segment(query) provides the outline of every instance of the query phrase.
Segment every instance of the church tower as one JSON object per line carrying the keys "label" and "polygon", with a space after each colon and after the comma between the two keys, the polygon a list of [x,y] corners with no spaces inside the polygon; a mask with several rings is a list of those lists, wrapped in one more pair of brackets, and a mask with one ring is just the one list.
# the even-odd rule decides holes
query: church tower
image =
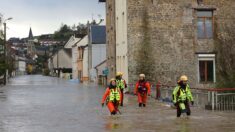
{"label": "church tower", "polygon": [[31,27],[30,27],[28,39],[30,40],[31,39],[32,40],[33,39],[33,35]]}
{"label": "church tower", "polygon": [[27,51],[28,55],[29,55],[33,58],[35,56],[36,50],[34,43],[34,39],[31,27],[30,27],[28,39]]}

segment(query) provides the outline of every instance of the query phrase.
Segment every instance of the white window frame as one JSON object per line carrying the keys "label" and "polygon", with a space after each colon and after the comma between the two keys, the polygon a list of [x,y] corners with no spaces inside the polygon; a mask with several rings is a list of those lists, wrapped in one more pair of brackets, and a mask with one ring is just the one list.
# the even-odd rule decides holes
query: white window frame
{"label": "white window frame", "polygon": [[198,62],[197,66],[198,78],[198,83],[201,83],[200,78],[200,74],[199,67],[200,69],[199,65],[199,61],[213,61],[213,74],[214,78],[213,81],[215,84],[216,80],[216,71],[215,58],[215,54],[198,54]]}

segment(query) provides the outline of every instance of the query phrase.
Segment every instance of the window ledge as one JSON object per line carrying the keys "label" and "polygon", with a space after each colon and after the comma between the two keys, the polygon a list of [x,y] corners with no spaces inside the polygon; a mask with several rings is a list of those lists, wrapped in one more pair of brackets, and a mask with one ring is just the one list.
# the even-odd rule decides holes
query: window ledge
{"label": "window ledge", "polygon": [[197,38],[197,40],[214,40],[214,38]]}
{"label": "window ledge", "polygon": [[200,11],[207,11],[216,10],[216,8],[212,6],[211,6],[199,5],[201,6],[193,7],[193,9]]}
{"label": "window ledge", "polygon": [[215,84],[215,82],[199,82],[199,84],[207,85],[211,84]]}
{"label": "window ledge", "polygon": [[202,55],[215,55],[217,53],[215,52],[197,52],[194,54],[197,54],[201,56]]}

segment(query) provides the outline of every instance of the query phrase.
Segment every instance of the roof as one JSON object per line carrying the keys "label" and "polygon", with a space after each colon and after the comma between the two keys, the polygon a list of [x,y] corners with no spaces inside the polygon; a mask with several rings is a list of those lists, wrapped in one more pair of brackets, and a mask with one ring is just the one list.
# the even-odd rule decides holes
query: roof
{"label": "roof", "polygon": [[76,43],[74,44],[79,47],[88,45],[88,35],[87,35],[81,39]]}
{"label": "roof", "polygon": [[54,56],[58,54],[59,52],[63,50],[63,51],[69,55],[69,57],[72,57],[72,50],[71,49],[67,49],[63,48],[64,49],[59,49],[58,51],[53,53],[53,54],[50,55],[49,59]]}
{"label": "roof", "polygon": [[96,66],[95,65],[95,69],[96,69],[103,64],[106,63],[107,60],[105,60],[99,64]]}
{"label": "roof", "polygon": [[91,28],[91,43],[94,44],[105,44],[106,42],[106,26],[94,25],[92,25]]}
{"label": "roof", "polygon": [[67,43],[65,44],[64,48],[69,49],[71,49],[73,46],[74,45],[80,40],[82,39],[80,38],[76,38],[75,36],[71,36]]}
{"label": "roof", "polygon": [[31,27],[30,28],[28,39],[33,39],[33,35]]}
{"label": "roof", "polygon": [[36,50],[42,51],[46,51],[47,50],[48,52],[49,48],[50,47],[42,46],[35,46]]}

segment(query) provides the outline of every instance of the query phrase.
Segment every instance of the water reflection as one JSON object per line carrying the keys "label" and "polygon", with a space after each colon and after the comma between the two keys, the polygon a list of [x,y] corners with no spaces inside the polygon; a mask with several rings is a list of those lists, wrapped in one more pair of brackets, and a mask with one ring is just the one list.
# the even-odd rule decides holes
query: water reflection
{"label": "water reflection", "polygon": [[179,132],[190,132],[189,125],[190,127],[189,122],[189,120],[191,119],[184,117],[178,120],[181,122],[179,123],[180,125],[179,124],[180,128]]}
{"label": "water reflection", "polygon": [[120,118],[119,116],[111,116],[109,117],[108,117],[106,122],[105,125],[105,130],[111,130],[120,129],[122,125],[120,122],[119,124]]}
{"label": "water reflection", "polygon": [[105,125],[105,129],[108,130],[118,129],[120,125],[121,124],[115,123],[110,122]]}

